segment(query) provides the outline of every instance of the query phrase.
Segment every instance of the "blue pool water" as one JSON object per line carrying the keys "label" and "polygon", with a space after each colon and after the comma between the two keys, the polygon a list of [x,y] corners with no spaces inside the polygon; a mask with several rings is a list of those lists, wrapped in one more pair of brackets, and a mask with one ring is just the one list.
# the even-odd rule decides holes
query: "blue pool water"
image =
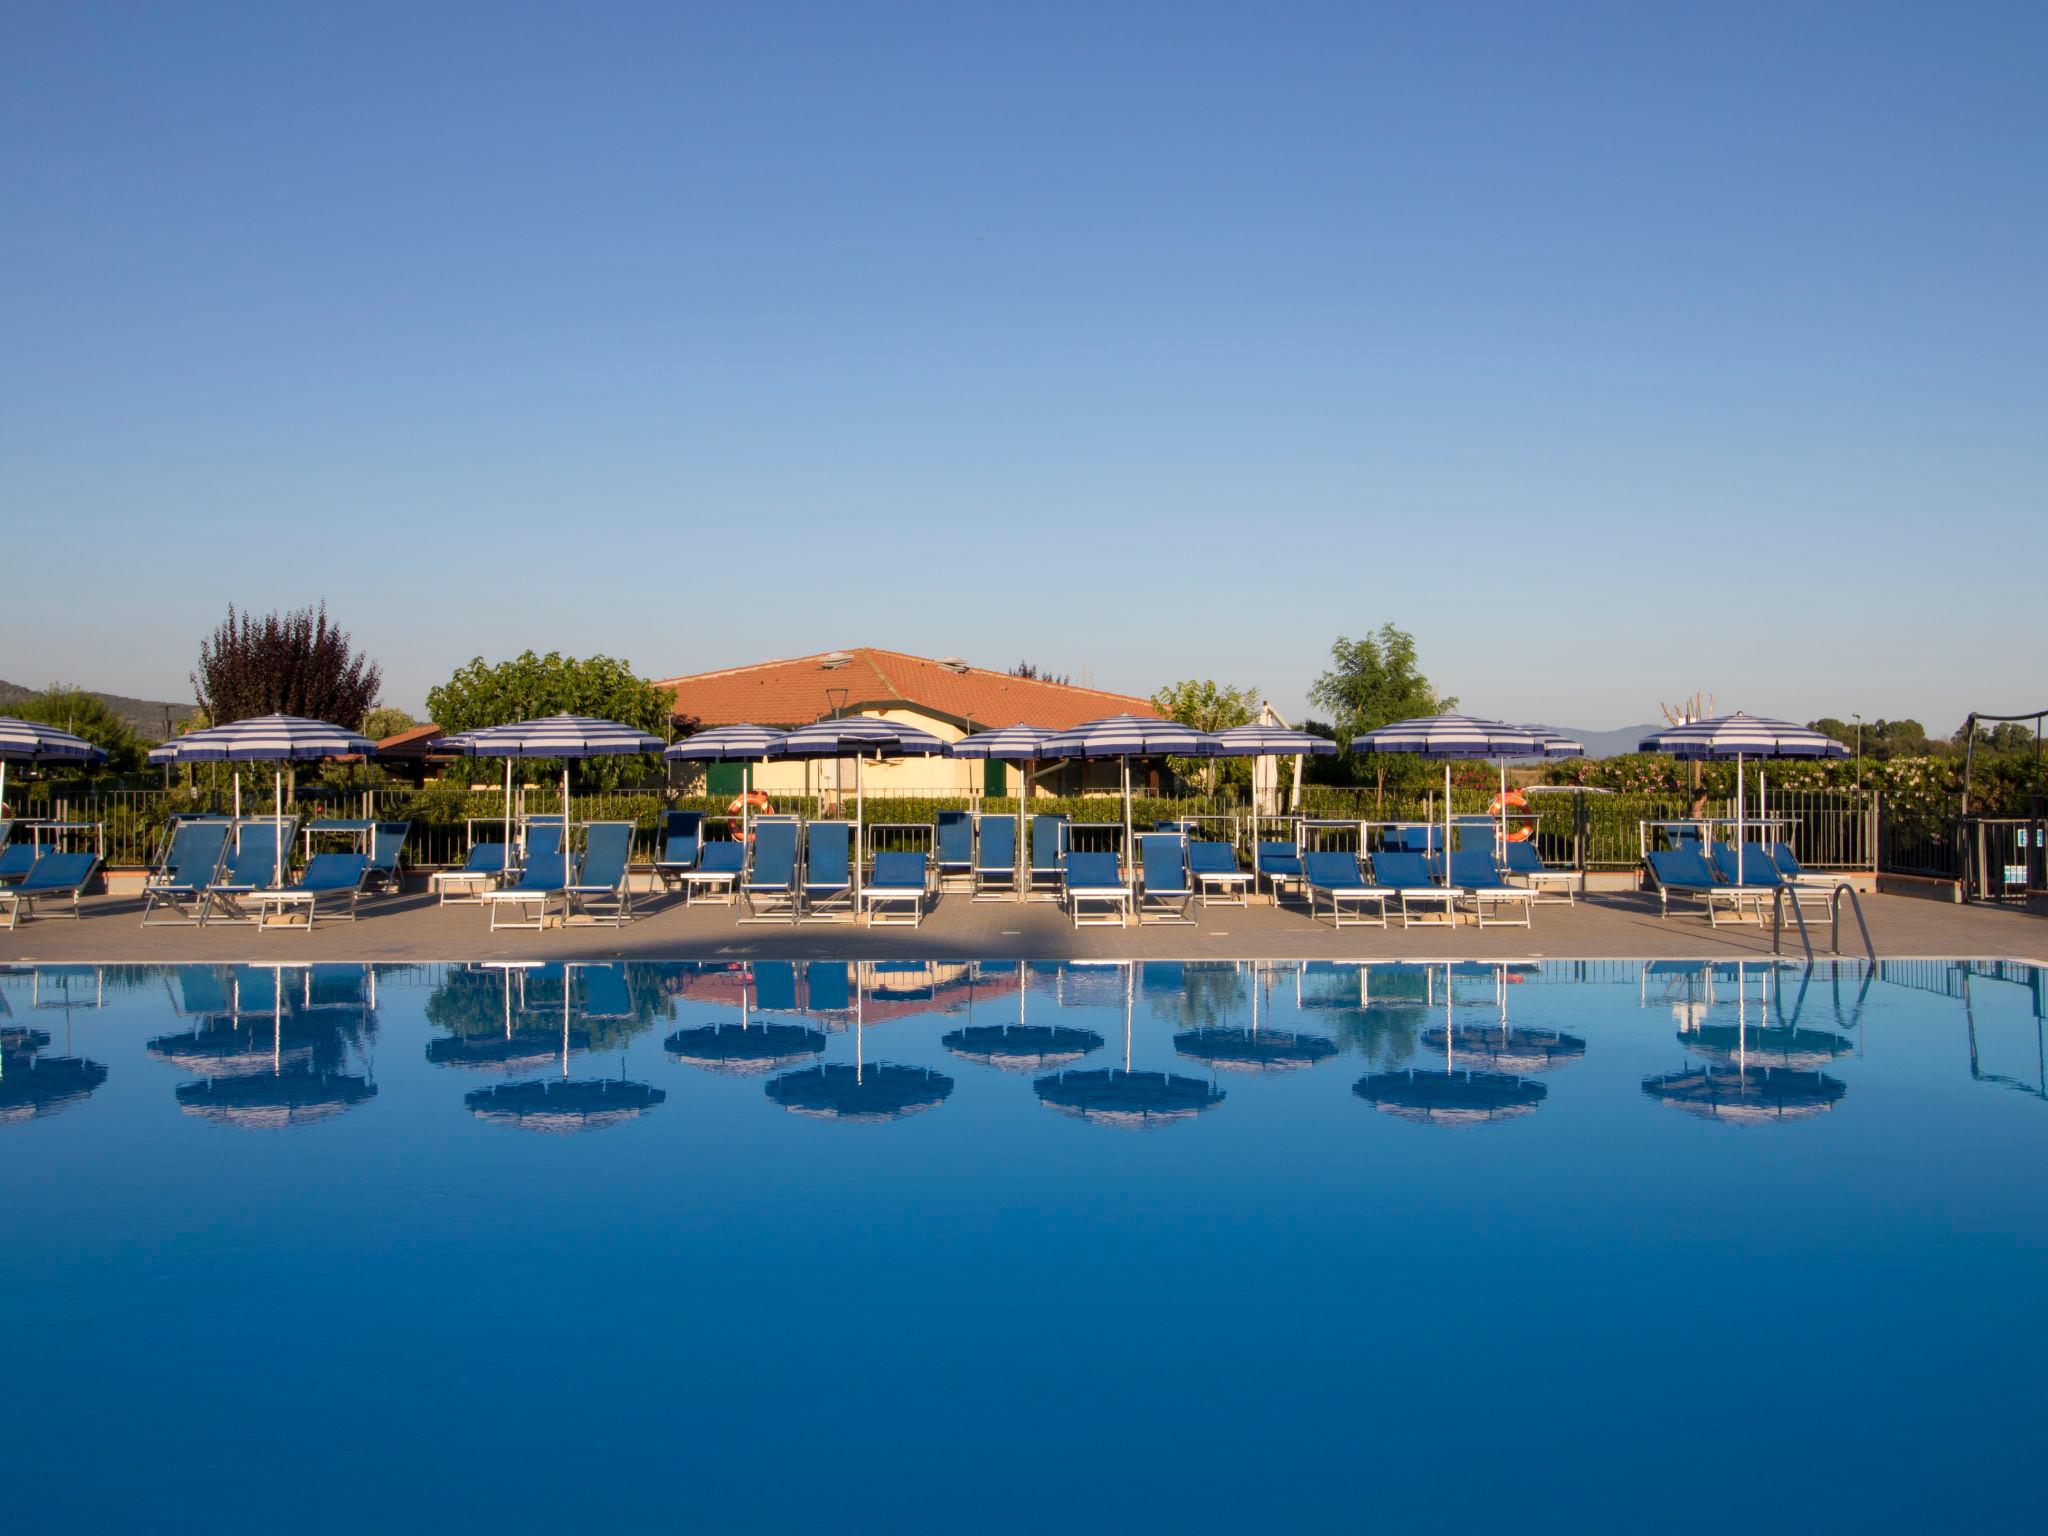
{"label": "blue pool water", "polygon": [[2025,967],[1913,963],[1817,970],[1601,962],[1519,966],[754,964],[491,967],[0,969],[6,1528],[21,1531],[1222,1529],[1227,1528],[1913,1529],[2035,1522],[2048,1285],[2042,974]]}

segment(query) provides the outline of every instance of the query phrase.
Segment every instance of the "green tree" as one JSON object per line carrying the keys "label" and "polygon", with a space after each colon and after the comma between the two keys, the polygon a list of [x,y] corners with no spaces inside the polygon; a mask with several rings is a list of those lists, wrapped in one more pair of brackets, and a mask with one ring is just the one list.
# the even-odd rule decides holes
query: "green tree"
{"label": "green tree", "polygon": [[[1309,691],[1310,702],[1329,712],[1340,750],[1349,757],[1351,738],[1387,724],[1455,709],[1456,699],[1439,695],[1419,669],[1415,641],[1411,635],[1390,623],[1356,640],[1341,636],[1332,644],[1331,669],[1320,675]],[[1377,793],[1383,799],[1387,788],[1419,781],[1425,772],[1419,758],[1372,754],[1371,774]]]}
{"label": "green tree", "polygon": [[[1151,697],[1150,703],[1162,716],[1206,732],[1214,732],[1249,723],[1256,715],[1258,694],[1257,688],[1237,688],[1208,679],[1189,679],[1164,687]],[[1169,758],[1169,764],[1176,775],[1184,779],[1200,769],[1207,794],[1214,794],[1218,783],[1219,759]],[[1249,769],[1241,760],[1230,761],[1231,777],[1248,777]]]}
{"label": "green tree", "polygon": [[[673,694],[636,675],[627,663],[600,654],[578,660],[551,651],[542,657],[530,650],[509,661],[489,665],[479,656],[425,698],[429,716],[447,732],[453,733],[567,712],[618,721],[664,739],[670,732]],[[659,771],[657,758],[638,757],[586,759],[577,766],[584,783],[605,788]],[[560,762],[529,760],[515,765],[515,771],[529,780],[543,780],[560,773]]]}
{"label": "green tree", "polygon": [[415,727],[422,723],[405,710],[387,706],[380,706],[369,711],[363,720],[362,733],[374,741],[379,741]]}
{"label": "green tree", "polygon": [[132,727],[97,694],[76,686],[54,683],[40,691],[23,697],[7,705],[7,712],[18,718],[55,726],[83,738],[108,753],[107,771],[132,774],[145,766],[146,745]]}
{"label": "green tree", "polygon": [[198,704],[212,723],[221,724],[281,712],[358,729],[382,686],[378,664],[354,650],[349,634],[329,622],[323,605],[256,618],[229,607],[227,620],[201,643],[198,668],[191,677]]}

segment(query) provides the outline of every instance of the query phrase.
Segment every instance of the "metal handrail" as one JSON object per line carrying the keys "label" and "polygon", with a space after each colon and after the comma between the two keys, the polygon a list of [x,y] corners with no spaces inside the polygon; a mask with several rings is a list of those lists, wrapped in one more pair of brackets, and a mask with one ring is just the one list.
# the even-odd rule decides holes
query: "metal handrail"
{"label": "metal handrail", "polygon": [[1869,962],[1874,966],[1876,962],[1874,947],[1860,903],[1860,898],[1854,887],[1845,881],[1835,885],[1830,901],[1832,934],[1831,939],[1835,953],[1839,955],[1839,920],[1840,900],[1843,893],[1847,893],[1862,936]]}
{"label": "metal handrail", "polygon": [[[1830,933],[1831,953],[1840,956],[1840,903],[1843,893],[1847,894],[1863,940],[1867,958],[1874,968],[1877,962],[1874,947],[1855,887],[1846,881],[1835,885],[1830,895],[1831,928]],[[1780,883],[1773,892],[1772,951],[1774,956],[1782,954],[1783,916],[1792,890],[1788,884]],[[1795,897],[1789,903],[1800,937],[1807,967],[1813,967],[1815,957],[1810,934],[1798,903]]]}

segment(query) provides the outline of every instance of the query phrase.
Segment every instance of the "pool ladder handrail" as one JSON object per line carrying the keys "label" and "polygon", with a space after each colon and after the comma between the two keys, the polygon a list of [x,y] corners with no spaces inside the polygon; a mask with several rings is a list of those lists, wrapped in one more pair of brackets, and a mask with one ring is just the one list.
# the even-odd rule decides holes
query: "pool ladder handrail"
{"label": "pool ladder handrail", "polygon": [[[1852,884],[1845,881],[1836,883],[1830,894],[1831,952],[1840,956],[1840,922],[1841,898],[1846,893],[1859,928],[1869,963],[1875,967],[1877,960],[1858,892]],[[1780,883],[1775,889],[1773,908],[1772,939],[1774,955],[1782,954],[1783,917],[1791,891],[1790,884]],[[1797,900],[1792,898],[1790,905],[1805,955],[1806,966],[1810,967],[1816,962],[1810,934]]]}

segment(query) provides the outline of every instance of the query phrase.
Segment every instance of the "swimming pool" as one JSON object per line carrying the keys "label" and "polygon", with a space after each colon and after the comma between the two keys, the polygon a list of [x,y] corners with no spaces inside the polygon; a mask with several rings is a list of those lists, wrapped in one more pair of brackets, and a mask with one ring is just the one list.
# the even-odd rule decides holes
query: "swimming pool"
{"label": "swimming pool", "polygon": [[2033,1520],[2048,1267],[2042,973],[2026,966],[1909,962],[1819,968],[1607,962],[1508,965],[761,963],[0,969],[0,1155],[5,1155],[8,1523],[19,1531],[699,1528],[801,1530],[1446,1526],[1895,1529]]}

